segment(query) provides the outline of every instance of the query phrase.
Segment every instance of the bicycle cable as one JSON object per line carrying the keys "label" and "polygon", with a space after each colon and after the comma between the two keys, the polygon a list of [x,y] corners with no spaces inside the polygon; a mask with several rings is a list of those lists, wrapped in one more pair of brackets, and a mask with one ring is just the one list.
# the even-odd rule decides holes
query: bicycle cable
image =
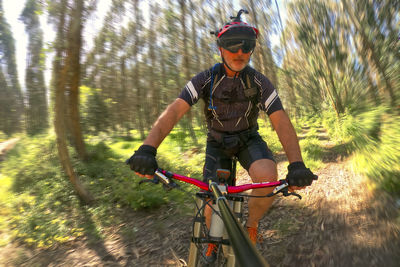
{"label": "bicycle cable", "polygon": [[[200,217],[201,219],[201,211],[204,210],[206,205],[210,206],[212,209],[212,205],[208,204],[213,200],[211,198],[206,201],[204,201],[203,205],[199,208],[197,205],[197,203],[195,203],[197,209],[197,213],[196,213],[192,223],[192,229],[196,226],[193,225],[196,223],[196,219]],[[201,232],[203,232],[205,234],[209,235],[209,229],[207,229],[207,224],[206,226],[205,222],[201,221]],[[200,242],[192,242],[196,245],[197,249],[197,250],[201,250],[202,248],[200,244],[202,243]],[[194,233],[194,231],[192,230],[192,240],[195,238]],[[203,254],[204,253],[198,253],[204,258],[205,258]]]}

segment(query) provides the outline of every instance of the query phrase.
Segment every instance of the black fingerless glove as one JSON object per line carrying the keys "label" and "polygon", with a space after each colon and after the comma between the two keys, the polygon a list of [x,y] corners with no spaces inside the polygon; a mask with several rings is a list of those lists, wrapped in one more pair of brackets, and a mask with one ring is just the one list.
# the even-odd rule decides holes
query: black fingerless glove
{"label": "black fingerless glove", "polygon": [[125,162],[130,166],[131,170],[132,170],[141,174],[146,175],[153,175],[158,166],[157,162],[155,158],[156,157],[157,149],[149,145],[143,145],[139,147],[139,149]]}
{"label": "black fingerless glove", "polygon": [[318,176],[313,174],[309,168],[306,168],[303,162],[297,161],[299,162],[294,162],[288,165],[288,173],[286,177],[287,180],[290,186],[296,186],[300,187],[307,186],[311,185],[313,180],[317,180]]}

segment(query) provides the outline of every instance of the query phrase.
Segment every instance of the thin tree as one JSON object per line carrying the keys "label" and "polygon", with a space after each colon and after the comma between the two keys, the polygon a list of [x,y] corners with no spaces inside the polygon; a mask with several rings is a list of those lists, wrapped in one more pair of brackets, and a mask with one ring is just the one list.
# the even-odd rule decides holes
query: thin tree
{"label": "thin tree", "polygon": [[0,82],[4,85],[0,89],[0,96],[2,96],[0,103],[2,104],[0,110],[0,130],[7,134],[12,134],[22,130],[22,116],[24,108],[23,98],[18,78],[15,53],[15,42],[10,29],[10,25],[6,21],[2,4],[2,0],[0,0],[0,72],[2,72],[2,77],[0,77],[4,81]]}
{"label": "thin tree", "polygon": [[[182,64],[184,71],[185,78],[188,82],[191,78],[190,62],[189,58],[190,58],[188,47],[188,36],[186,22],[187,7],[186,2],[185,0],[179,0],[179,2],[181,10],[181,18],[182,32],[183,54],[183,64]],[[187,114],[186,121],[185,125],[195,145],[198,146],[198,142],[193,127],[193,123],[192,125],[193,119],[192,113],[190,110]]]}
{"label": "thin tree", "polygon": [[83,26],[82,25],[82,21],[84,8],[84,4],[83,0],[75,0],[71,12],[68,29],[67,38],[67,55],[64,67],[67,75],[67,85],[69,90],[68,99],[68,106],[70,117],[69,117],[71,128],[73,143],[78,154],[81,159],[87,160],[87,156],[81,128],[79,109],[79,97],[80,75],[81,66],[80,63],[80,57],[82,45],[82,39],[81,35]]}
{"label": "thin tree", "polygon": [[[378,81],[378,85],[383,87],[388,96],[386,98],[393,108],[397,106],[396,98],[392,79],[388,72],[389,64],[388,60],[385,58],[387,49],[382,49],[380,45],[385,37],[379,32],[379,23],[377,23],[374,9],[374,5],[365,0],[359,1],[350,7],[348,0],[344,0],[342,1],[345,11],[347,12],[359,35],[362,43],[361,48],[361,54],[368,59],[370,66],[372,66],[376,69]],[[366,26],[372,26],[373,31],[367,31]],[[398,4],[395,6],[399,9]],[[375,42],[372,38],[376,40]]]}
{"label": "thin tree", "polygon": [[283,72],[285,76],[286,80],[288,86],[287,87],[290,104],[289,109],[289,113],[293,114],[296,119],[296,96],[294,92],[293,81],[291,74],[291,70],[289,66],[290,66],[287,62],[288,58],[287,57],[288,53],[286,35],[286,31],[284,31],[284,30],[280,13],[279,4],[278,6],[277,0],[275,0],[275,3],[277,11],[280,30],[281,30],[281,34],[283,42],[282,46],[284,51],[285,57],[284,56],[283,67]]}
{"label": "thin tree", "polygon": [[40,6],[36,0],[27,0],[24,10],[22,11],[21,18],[25,25],[25,29],[29,37],[26,71],[25,79],[27,100],[26,115],[26,127],[27,133],[33,135],[41,132],[48,127],[48,115],[47,92],[44,79],[44,55],[42,51],[43,47],[43,33],[40,27],[40,23],[38,13],[40,10]]}
{"label": "thin tree", "polygon": [[65,119],[63,115],[65,108],[65,95],[67,90],[68,68],[64,67],[66,63],[65,56],[66,49],[64,44],[66,40],[65,28],[67,29],[66,23],[68,18],[67,14],[68,12],[68,0],[62,0],[58,2],[51,2],[51,18],[55,24],[56,28],[55,53],[55,57],[53,63],[53,84],[55,92],[55,113],[54,124],[57,140],[58,155],[62,166],[74,188],[77,192],[80,198],[86,203],[91,203],[94,199],[88,191],[84,187],[74,171],[71,163],[67,145],[67,141]]}
{"label": "thin tree", "polygon": [[141,136],[141,140],[145,138],[145,126],[144,117],[142,112],[141,101],[144,94],[141,82],[139,78],[142,72],[140,65],[139,54],[140,52],[139,47],[141,43],[140,34],[140,28],[142,25],[141,21],[141,17],[139,7],[139,0],[133,0],[134,24],[132,35],[134,39],[133,45],[131,49],[132,51],[132,55],[134,62],[134,66],[132,70],[132,77],[133,85],[136,90],[136,100],[134,104],[136,108],[136,115],[138,127]]}

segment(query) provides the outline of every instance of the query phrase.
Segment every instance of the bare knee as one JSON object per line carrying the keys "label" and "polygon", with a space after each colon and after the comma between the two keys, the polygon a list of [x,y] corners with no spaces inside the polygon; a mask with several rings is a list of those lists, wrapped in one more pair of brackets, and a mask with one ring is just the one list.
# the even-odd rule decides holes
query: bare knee
{"label": "bare knee", "polygon": [[271,160],[267,159],[261,159],[252,163],[249,169],[249,174],[253,182],[267,182],[276,181],[278,176],[277,171],[277,167],[275,162]]}

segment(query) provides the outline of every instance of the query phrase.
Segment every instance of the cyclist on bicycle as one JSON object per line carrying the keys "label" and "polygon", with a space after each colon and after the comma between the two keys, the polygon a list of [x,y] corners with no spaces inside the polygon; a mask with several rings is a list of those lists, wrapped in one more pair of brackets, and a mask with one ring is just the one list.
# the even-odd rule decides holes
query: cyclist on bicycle
{"label": "cyclist on bicycle", "polygon": [[[233,156],[237,158],[240,163],[248,172],[253,182],[266,182],[277,181],[277,166],[271,151],[259,134],[257,120],[260,109],[266,112],[281,142],[289,161],[287,178],[292,190],[301,189],[311,184],[315,176],[303,163],[298,140],[296,133],[288,117],[283,108],[276,90],[269,80],[261,73],[248,66],[259,33],[257,29],[240,20],[241,13],[247,11],[241,10],[235,17],[222,28],[215,32],[218,48],[222,59],[221,63],[194,76],[185,86],[176,100],[168,106],[156,121],[144,142],[128,161],[131,169],[141,176],[151,178],[158,166],[155,158],[157,148],[185,113],[201,98],[206,103],[204,111],[208,128],[205,161],[203,172],[204,180],[215,179],[216,169],[231,169]],[[255,245],[257,241],[258,225],[259,221],[272,204],[274,198],[251,198],[248,205],[249,209],[249,214],[246,226],[251,240]],[[253,191],[253,195],[266,195],[273,190],[267,188]],[[215,245],[210,243],[207,256],[211,256]]]}

